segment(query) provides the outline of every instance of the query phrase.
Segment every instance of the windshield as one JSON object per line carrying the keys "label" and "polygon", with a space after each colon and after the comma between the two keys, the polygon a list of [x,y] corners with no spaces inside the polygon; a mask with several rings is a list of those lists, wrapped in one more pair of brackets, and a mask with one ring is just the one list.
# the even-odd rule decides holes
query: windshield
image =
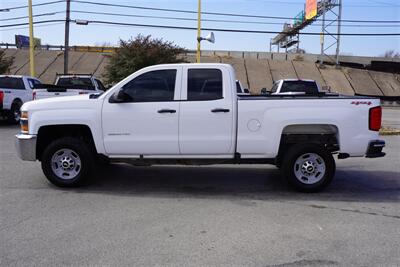
{"label": "windshield", "polygon": [[89,90],[93,90],[95,89],[93,85],[92,81],[90,78],[74,77],[61,77],[63,78],[59,78],[56,85],[71,88],[84,89]]}

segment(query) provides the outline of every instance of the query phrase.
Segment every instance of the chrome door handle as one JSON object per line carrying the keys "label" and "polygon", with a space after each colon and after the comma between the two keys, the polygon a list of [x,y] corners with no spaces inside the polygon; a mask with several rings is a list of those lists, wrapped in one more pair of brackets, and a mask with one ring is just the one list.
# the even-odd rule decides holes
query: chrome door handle
{"label": "chrome door handle", "polygon": [[226,113],[230,111],[229,109],[219,108],[214,108],[216,109],[212,109],[211,112],[216,113],[222,112]]}
{"label": "chrome door handle", "polygon": [[176,113],[176,110],[170,109],[162,109],[158,110],[158,113]]}

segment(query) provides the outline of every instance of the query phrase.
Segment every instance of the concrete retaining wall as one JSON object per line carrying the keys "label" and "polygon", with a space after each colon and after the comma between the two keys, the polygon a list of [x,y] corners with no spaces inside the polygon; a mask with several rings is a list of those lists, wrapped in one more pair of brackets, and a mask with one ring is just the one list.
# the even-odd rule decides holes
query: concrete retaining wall
{"label": "concrete retaining wall", "polygon": [[[330,66],[319,68],[315,63],[315,55],[292,55],[234,51],[204,51],[201,58],[201,62],[217,63],[221,62],[231,64],[235,69],[237,76],[245,87],[249,88],[252,93],[258,93],[262,87],[271,88],[273,80],[288,78],[315,79],[321,86],[326,85],[331,86],[332,90],[345,94],[353,95],[353,93],[382,96],[400,96],[400,78],[396,74],[348,68],[337,68]],[[91,52],[77,52],[71,51],[69,59],[69,72],[78,73],[93,73],[99,78],[104,80],[103,72],[108,63],[110,54]],[[57,72],[63,73],[63,51],[50,51],[42,50],[35,52],[36,68],[36,74],[44,83],[53,83]],[[6,56],[14,56],[15,60],[11,70],[11,74],[18,74],[29,75],[29,55],[28,50],[6,49]],[[186,57],[187,62],[195,62],[195,55],[189,53]],[[366,62],[375,58],[361,58],[360,61]],[[348,57],[347,61],[354,57]]]}

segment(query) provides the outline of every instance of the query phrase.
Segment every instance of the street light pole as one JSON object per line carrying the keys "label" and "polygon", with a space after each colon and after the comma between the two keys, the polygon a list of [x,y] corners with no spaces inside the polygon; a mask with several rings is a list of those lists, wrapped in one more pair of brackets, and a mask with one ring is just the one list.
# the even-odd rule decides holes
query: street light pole
{"label": "street light pole", "polygon": [[65,31],[65,35],[64,54],[64,74],[67,74],[68,72],[68,61],[69,43],[69,33],[70,15],[70,0],[67,0],[66,3],[66,12]]}
{"label": "street light pole", "polygon": [[198,20],[197,37],[197,59],[197,63],[200,63],[200,59],[201,41],[201,0],[198,0]]}
{"label": "street light pole", "polygon": [[35,72],[34,55],[34,42],[33,23],[32,0],[28,0],[29,24],[29,49],[30,67],[30,74],[33,78],[35,76]]}

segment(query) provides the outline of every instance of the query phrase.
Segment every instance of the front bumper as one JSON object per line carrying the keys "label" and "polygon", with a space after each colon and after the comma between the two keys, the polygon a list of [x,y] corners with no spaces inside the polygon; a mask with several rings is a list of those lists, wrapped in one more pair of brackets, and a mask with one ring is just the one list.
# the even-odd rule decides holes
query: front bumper
{"label": "front bumper", "polygon": [[367,158],[371,158],[384,157],[386,153],[382,152],[382,151],[385,146],[385,141],[381,140],[375,140],[370,142],[367,151],[366,156]]}
{"label": "front bumper", "polygon": [[37,140],[36,135],[22,134],[18,134],[17,136],[16,134],[15,146],[17,153],[18,157],[26,161],[36,161],[36,144]]}

